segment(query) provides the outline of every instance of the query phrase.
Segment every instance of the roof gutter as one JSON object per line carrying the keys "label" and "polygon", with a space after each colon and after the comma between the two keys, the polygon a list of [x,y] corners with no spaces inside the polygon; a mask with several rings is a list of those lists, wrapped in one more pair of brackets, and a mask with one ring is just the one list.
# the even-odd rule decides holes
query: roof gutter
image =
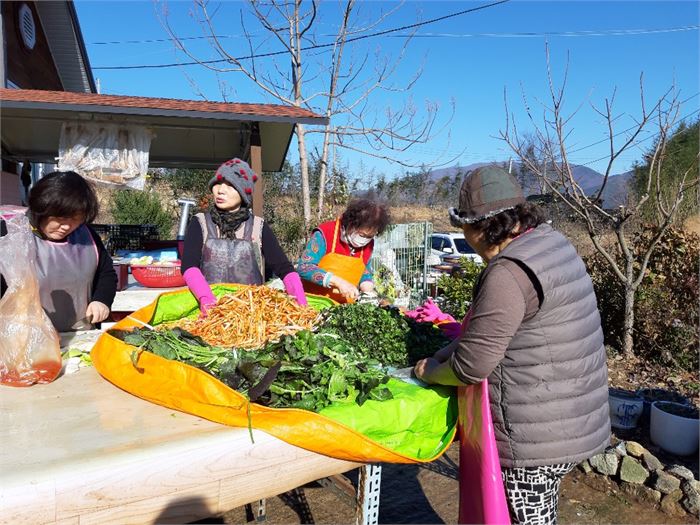
{"label": "roof gutter", "polygon": [[87,79],[92,93],[97,93],[97,90],[87,51],[80,26],[77,14],[72,0],[66,2],[68,10],[74,26],[74,31],[81,55]]}

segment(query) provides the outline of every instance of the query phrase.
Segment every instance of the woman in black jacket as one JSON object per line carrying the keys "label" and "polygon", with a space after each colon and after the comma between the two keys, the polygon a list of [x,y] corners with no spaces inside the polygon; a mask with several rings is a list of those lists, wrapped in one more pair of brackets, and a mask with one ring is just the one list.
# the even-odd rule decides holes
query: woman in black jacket
{"label": "woman in black jacket", "polygon": [[206,212],[196,214],[189,224],[185,236],[182,257],[183,276],[192,294],[196,297],[203,315],[217,302],[209,283],[237,283],[247,285],[260,285],[275,275],[282,280],[287,293],[295,298],[300,305],[307,306],[307,301],[299,276],[281,248],[274,233],[265,221],[252,213],[253,191],[258,176],[245,161],[235,158],[222,163],[208,183],[213,199],[212,205]]}

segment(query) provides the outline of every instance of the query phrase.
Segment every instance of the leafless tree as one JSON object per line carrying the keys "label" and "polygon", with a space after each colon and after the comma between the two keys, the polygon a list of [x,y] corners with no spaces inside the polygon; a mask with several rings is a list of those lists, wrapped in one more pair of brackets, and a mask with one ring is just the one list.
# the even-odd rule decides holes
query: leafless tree
{"label": "leafless tree", "polygon": [[[543,194],[546,190],[541,178],[532,173],[525,163],[519,162],[516,168],[511,170],[511,172],[522,186],[525,193],[529,195],[532,194]],[[533,163],[538,165],[542,173],[546,173],[546,163],[544,156],[540,150],[539,142],[536,136],[531,133],[524,133],[521,138],[521,149],[523,153],[528,159],[528,165]]]}
{"label": "leafless tree", "polygon": [[[527,169],[543,182],[545,187],[572,210],[574,215],[582,221],[595,248],[607,262],[624,289],[624,335],[623,348],[626,355],[631,356],[634,352],[634,312],[635,292],[642,282],[650,257],[666,230],[672,225],[674,217],[687,191],[698,183],[697,170],[697,157],[684,171],[672,188],[662,188],[661,168],[668,154],[667,144],[679,120],[681,103],[677,92],[673,86],[649,107],[644,98],[643,76],[640,76],[640,109],[632,127],[619,132],[615,129],[621,117],[613,111],[615,94],[605,99],[604,108],[591,107],[606,123],[606,140],[609,150],[604,158],[606,165],[601,187],[589,195],[576,180],[569,158],[569,142],[573,128],[571,119],[582,106],[569,113],[563,108],[568,66],[560,87],[555,86],[547,48],[547,75],[549,86],[549,96],[546,104],[542,104],[543,114],[540,122],[525,99],[525,104],[529,122],[534,130],[537,156],[531,155],[532,140],[520,135],[506,99],[506,126],[500,137],[507,143]],[[657,141],[647,156],[646,168],[642,174],[644,190],[636,201],[630,201],[613,209],[606,209],[601,197],[612,173],[613,167],[622,154],[635,148],[643,135],[648,132],[653,132]],[[630,234],[630,227],[648,200],[656,206],[656,222],[653,235],[647,242]],[[620,263],[611,247],[602,242],[603,235],[612,232],[622,257]],[[645,242],[644,246],[633,246],[634,242]]]}
{"label": "leafless tree", "polygon": [[[354,0],[326,4],[341,7],[340,26],[328,42],[319,29],[320,9],[319,0],[248,0],[249,17],[241,12],[238,24],[248,44],[244,54],[238,49],[233,51],[223,43],[215,27],[226,25],[226,34],[231,32],[231,20],[215,20],[216,13],[210,13],[208,0],[194,0],[194,14],[216,53],[223,61],[204,60],[189,48],[185,40],[179,37],[169,23],[167,8],[163,9],[163,24],[180,50],[204,67],[219,73],[240,73],[255,84],[261,92],[281,103],[309,109],[328,117],[328,124],[322,129],[309,129],[297,123],[296,134],[299,155],[304,219],[308,227],[312,219],[311,193],[309,182],[309,162],[310,146],[307,136],[320,134],[319,159],[321,164],[316,218],[323,214],[330,156],[333,147],[343,148],[408,167],[426,164],[426,158],[414,163],[405,156],[406,152],[416,145],[426,143],[447,126],[455,107],[443,126],[438,126],[438,105],[430,102],[421,110],[408,98],[397,97],[399,108],[377,109],[374,96],[380,92],[407,93],[421,76],[422,68],[417,67],[412,77],[398,85],[393,79],[406,53],[412,34],[406,37],[397,56],[392,57],[380,52],[361,51],[350,44],[378,35],[380,25],[397,12],[401,4],[396,5],[367,23],[360,20],[358,3]],[[455,159],[445,159],[449,144],[447,139],[444,152],[437,155],[433,165],[446,164]],[[265,53],[272,41],[282,52]]]}

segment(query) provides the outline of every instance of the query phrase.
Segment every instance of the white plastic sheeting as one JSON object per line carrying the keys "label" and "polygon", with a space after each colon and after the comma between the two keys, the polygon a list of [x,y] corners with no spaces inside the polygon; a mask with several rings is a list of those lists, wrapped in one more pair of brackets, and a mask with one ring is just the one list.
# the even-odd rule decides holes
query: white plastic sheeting
{"label": "white plastic sheeting", "polygon": [[149,151],[153,134],[146,126],[95,122],[65,122],[62,126],[59,147],[58,170],[63,171],[74,171],[86,178],[102,183],[139,189],[143,189],[149,162]]}

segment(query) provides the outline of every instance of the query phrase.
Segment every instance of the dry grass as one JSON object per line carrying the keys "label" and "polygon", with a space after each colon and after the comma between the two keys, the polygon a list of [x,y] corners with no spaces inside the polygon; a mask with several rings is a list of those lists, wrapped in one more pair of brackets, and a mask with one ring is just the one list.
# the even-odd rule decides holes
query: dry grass
{"label": "dry grass", "polygon": [[684,222],[683,226],[683,230],[694,233],[700,236],[700,213],[690,217]]}
{"label": "dry grass", "polygon": [[113,217],[111,213],[111,203],[112,195],[115,190],[112,188],[98,184],[93,185],[99,204],[99,212],[94,222],[98,224],[113,224]]}
{"label": "dry grass", "polygon": [[447,208],[441,206],[433,208],[422,206],[392,206],[390,210],[392,219],[392,223],[396,224],[429,221],[433,224],[433,231],[438,232],[457,232],[459,230],[451,226],[449,220],[447,212]]}

